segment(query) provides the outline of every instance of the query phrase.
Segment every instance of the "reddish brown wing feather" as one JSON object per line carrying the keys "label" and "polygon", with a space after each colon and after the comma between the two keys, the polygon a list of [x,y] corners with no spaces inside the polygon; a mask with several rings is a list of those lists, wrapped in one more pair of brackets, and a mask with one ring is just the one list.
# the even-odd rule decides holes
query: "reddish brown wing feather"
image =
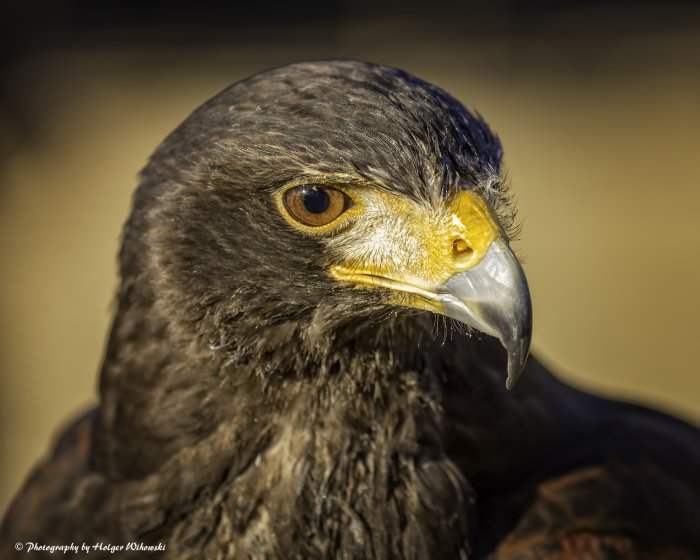
{"label": "reddish brown wing feather", "polygon": [[638,542],[629,537],[620,535],[604,535],[587,532],[581,532],[568,535],[546,550],[534,556],[519,554],[516,558],[536,558],[544,560],[693,560],[694,557],[685,551],[671,546],[664,547],[645,545]]}
{"label": "reddish brown wing feather", "polygon": [[43,525],[48,509],[67,498],[67,493],[72,487],[71,481],[76,480],[86,473],[95,410],[91,410],[72,424],[59,438],[49,459],[35,469],[11,504],[5,516],[5,523],[0,529],[0,542],[4,543],[10,535],[15,540],[36,540],[38,535],[43,535]]}
{"label": "reddish brown wing feather", "polygon": [[[684,514],[696,508],[693,498],[687,495],[682,482],[667,477],[650,464],[612,465],[587,468],[539,485],[536,499],[516,527],[495,552],[493,560],[690,560],[696,557],[675,543],[674,534],[687,530],[684,525],[698,520],[684,518]],[[675,528],[666,519],[674,520]]]}

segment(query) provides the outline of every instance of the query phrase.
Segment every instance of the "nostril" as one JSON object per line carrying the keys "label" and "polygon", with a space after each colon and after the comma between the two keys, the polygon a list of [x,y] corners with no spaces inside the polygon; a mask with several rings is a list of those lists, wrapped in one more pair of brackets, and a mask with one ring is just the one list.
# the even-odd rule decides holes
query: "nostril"
{"label": "nostril", "polygon": [[454,256],[461,259],[469,256],[473,253],[473,249],[469,245],[465,239],[459,238],[453,241],[453,252]]}

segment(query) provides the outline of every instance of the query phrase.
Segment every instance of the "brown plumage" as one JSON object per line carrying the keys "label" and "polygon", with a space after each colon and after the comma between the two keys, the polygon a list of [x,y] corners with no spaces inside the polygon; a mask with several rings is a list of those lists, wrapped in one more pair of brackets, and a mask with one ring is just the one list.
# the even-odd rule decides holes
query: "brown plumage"
{"label": "brown plumage", "polygon": [[[333,279],[327,271],[344,249],[335,230],[321,236],[296,231],[283,217],[273,198],[283,185],[312,176],[352,178],[388,198],[400,197],[429,207],[465,189],[481,195],[509,233],[515,217],[500,173],[501,145],[485,123],[444,92],[396,69],[349,61],[293,64],[233,85],[198,109],[159,147],[144,170],[122,241],[117,309],[102,370],[99,407],[73,425],[13,502],[2,523],[0,557],[12,557],[15,542],[165,545],[165,558],[466,558],[525,559],[529,558],[700,558],[700,433],[691,427],[658,412],[593,397],[561,384],[531,358],[512,393],[504,389],[505,355],[496,341],[436,320],[433,314],[387,303],[387,288],[359,289]],[[124,551],[118,557],[144,557],[143,551]],[[91,558],[115,556],[95,550]]]}

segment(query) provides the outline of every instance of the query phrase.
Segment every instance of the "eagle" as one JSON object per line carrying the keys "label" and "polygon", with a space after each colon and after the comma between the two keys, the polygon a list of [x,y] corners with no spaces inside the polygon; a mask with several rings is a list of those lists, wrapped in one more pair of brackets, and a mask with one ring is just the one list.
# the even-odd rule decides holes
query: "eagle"
{"label": "eagle", "polygon": [[0,530],[0,557],[51,554],[50,546],[88,546],[91,558],[244,559],[684,559],[700,558],[700,431],[660,412],[587,394],[561,383],[529,354],[533,314],[524,271],[510,246],[519,224],[503,170],[502,144],[483,119],[442,90],[397,68],[347,60],[297,63],[269,70],[230,86],[194,111],[157,149],[142,172],[122,239],[116,310],[100,374],[99,405],[69,426],[11,504]]}

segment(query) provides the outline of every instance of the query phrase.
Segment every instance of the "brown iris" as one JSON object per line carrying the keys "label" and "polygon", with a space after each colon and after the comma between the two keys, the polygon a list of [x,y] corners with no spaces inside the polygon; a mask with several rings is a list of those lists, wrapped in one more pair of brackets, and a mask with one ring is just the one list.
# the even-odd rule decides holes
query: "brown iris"
{"label": "brown iris", "polygon": [[351,201],[343,192],[332,188],[319,185],[303,184],[288,190],[283,197],[285,206],[293,218],[305,225],[315,227],[327,225],[338,217],[348,208]]}

